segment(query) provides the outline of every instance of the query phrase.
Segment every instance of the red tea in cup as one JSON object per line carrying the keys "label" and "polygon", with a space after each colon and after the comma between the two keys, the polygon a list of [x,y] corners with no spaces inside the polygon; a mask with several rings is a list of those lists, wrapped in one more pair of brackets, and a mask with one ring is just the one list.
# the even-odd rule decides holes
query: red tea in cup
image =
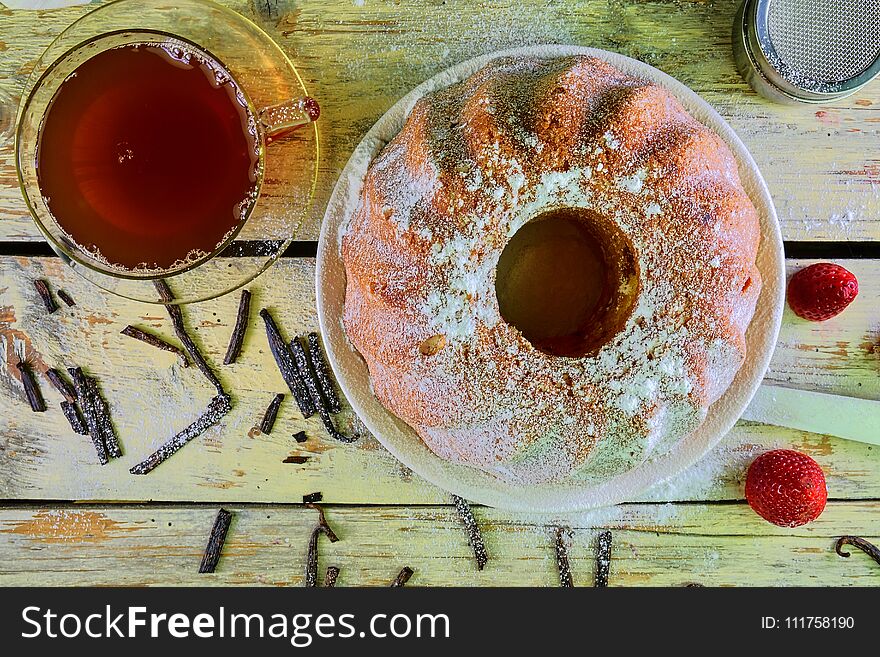
{"label": "red tea in cup", "polygon": [[37,170],[40,191],[56,223],[78,247],[111,266],[125,270],[155,270],[165,272],[184,268],[217,252],[237,233],[257,198],[261,176],[261,145],[254,117],[241,90],[221,64],[193,46],[176,42],[128,44],[105,50],[84,61],[58,88],[43,118],[38,137]]}

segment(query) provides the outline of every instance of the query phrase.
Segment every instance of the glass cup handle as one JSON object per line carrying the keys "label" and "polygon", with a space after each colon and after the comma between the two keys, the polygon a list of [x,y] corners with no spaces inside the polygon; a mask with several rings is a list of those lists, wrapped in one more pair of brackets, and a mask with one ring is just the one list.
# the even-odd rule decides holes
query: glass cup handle
{"label": "glass cup handle", "polygon": [[268,142],[275,140],[301,127],[317,120],[320,114],[320,108],[318,102],[313,98],[306,96],[304,97],[290,100],[266,107],[259,111],[258,117]]}

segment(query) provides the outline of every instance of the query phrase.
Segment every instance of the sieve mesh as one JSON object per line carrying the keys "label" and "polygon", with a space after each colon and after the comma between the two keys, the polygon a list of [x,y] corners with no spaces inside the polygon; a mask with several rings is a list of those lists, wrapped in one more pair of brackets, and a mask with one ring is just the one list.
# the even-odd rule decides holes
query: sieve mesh
{"label": "sieve mesh", "polygon": [[779,58],[797,74],[821,82],[835,83],[849,80],[866,70],[880,55],[880,0],[770,0],[768,11],[768,30],[770,39]]}

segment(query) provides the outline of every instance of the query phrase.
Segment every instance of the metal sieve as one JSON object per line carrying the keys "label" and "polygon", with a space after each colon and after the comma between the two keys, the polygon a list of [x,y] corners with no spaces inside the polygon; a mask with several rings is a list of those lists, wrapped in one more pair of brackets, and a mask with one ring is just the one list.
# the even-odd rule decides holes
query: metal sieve
{"label": "metal sieve", "polygon": [[740,72],[756,91],[771,99],[784,102],[824,103],[838,99],[855,92],[880,73],[880,0],[743,0],[737,15],[733,32],[734,55]]}

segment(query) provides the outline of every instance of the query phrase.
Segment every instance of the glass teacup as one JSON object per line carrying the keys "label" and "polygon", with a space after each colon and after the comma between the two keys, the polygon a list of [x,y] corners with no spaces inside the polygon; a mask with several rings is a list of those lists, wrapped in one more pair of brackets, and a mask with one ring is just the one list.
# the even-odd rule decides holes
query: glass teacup
{"label": "glass teacup", "polygon": [[[84,16],[64,31],[48,48],[37,63],[20,108],[16,144],[17,165],[22,191],[37,225],[58,255],[85,277],[113,293],[143,301],[160,302],[152,281],[164,278],[173,287],[177,303],[213,298],[249,281],[271,264],[288,246],[311,204],[318,167],[317,108],[289,60],[265,32],[239,14],[206,0],[177,0],[172,4],[155,0],[117,0]],[[101,250],[101,240],[110,235],[115,226],[93,230],[87,241],[72,227],[78,224],[59,214],[83,207],[81,219],[87,221],[95,206],[120,208],[92,200],[79,204],[75,189],[69,203],[61,204],[59,200],[66,183],[63,169],[54,178],[62,182],[53,186],[54,199],[46,193],[48,175],[41,183],[40,162],[48,170],[46,153],[40,154],[42,133],[66,85],[83,84],[73,78],[89,64],[123,49],[150,49],[167,53],[175,65],[206,67],[238,102],[253,152],[252,189],[236,207],[236,217],[217,237],[171,262],[144,262],[138,267],[118,256],[128,248],[116,235],[117,258],[108,258]],[[139,256],[145,245],[132,236],[130,254]],[[120,166],[130,153],[122,143],[118,145]],[[109,220],[122,226],[126,217],[110,214]],[[91,185],[104,188],[111,184],[106,176]],[[66,142],[46,140],[46,145]]]}

